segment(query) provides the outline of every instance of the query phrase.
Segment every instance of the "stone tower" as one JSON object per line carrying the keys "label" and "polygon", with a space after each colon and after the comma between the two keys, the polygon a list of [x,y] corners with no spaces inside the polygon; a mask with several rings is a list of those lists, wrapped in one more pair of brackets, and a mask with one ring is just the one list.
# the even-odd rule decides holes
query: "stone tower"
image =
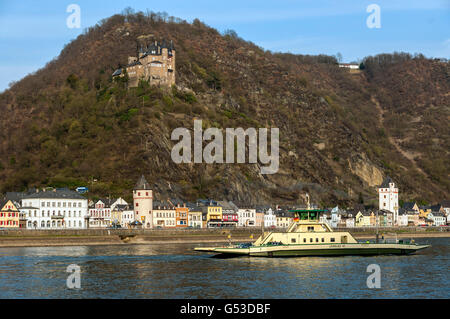
{"label": "stone tower", "polygon": [[137,182],[137,183],[133,190],[133,194],[134,212],[137,220],[142,223],[144,228],[153,228],[153,218],[152,214],[153,206],[153,196],[152,191],[149,184],[146,180],[144,176],[142,175]]}
{"label": "stone tower", "polygon": [[393,219],[395,224],[399,223],[398,222],[398,189],[392,179],[388,175],[378,189],[379,197],[379,208],[380,210],[384,209],[393,213]]}

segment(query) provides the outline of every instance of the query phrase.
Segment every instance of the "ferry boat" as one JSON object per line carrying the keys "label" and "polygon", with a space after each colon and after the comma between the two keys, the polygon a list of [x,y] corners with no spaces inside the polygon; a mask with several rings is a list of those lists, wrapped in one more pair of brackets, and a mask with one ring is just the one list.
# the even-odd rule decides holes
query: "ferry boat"
{"label": "ferry boat", "polygon": [[392,242],[386,240],[378,241],[378,235],[375,243],[367,241],[359,242],[348,232],[335,232],[327,223],[319,221],[319,215],[326,210],[310,209],[304,210],[293,210],[296,216],[288,228],[286,232],[264,232],[254,243],[232,244],[220,247],[201,247],[195,248],[195,251],[204,252],[209,252],[224,255],[233,255],[237,256],[242,255],[266,257],[285,257],[308,256],[332,256],[355,255],[402,255],[411,254],[423,249],[430,247],[432,245],[419,245],[413,241],[399,240]]}

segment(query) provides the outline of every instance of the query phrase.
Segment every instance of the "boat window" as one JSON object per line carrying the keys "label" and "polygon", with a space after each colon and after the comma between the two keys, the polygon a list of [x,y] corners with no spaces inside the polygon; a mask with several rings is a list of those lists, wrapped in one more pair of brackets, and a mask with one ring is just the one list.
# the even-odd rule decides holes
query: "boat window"
{"label": "boat window", "polygon": [[321,242],[324,242],[324,238],[321,238]]}
{"label": "boat window", "polygon": [[332,242],[335,242],[335,238],[330,238],[331,243]]}
{"label": "boat window", "polygon": [[292,238],[291,241],[291,243],[296,243],[296,239],[294,238]]}
{"label": "boat window", "polygon": [[314,226],[308,226],[307,230],[310,232],[313,232],[314,230]]}
{"label": "boat window", "polygon": [[304,238],[303,241],[304,242],[306,243],[306,238]]}
{"label": "boat window", "polygon": [[313,242],[313,238],[310,238],[310,242]]}
{"label": "boat window", "polygon": [[316,238],[316,242],[319,242],[319,240],[320,239]]}

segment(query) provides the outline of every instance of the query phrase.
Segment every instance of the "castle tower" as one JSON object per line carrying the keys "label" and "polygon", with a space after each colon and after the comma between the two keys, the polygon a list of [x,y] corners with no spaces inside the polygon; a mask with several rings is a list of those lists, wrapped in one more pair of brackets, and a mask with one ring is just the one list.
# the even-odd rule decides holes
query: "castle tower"
{"label": "castle tower", "polygon": [[396,225],[398,222],[398,189],[392,179],[388,175],[378,189],[379,197],[379,208],[380,210],[384,209],[393,213],[393,220]]}
{"label": "castle tower", "polygon": [[171,39],[170,44],[168,50],[167,69],[167,81],[169,86],[174,85],[175,85],[175,64],[176,56],[175,48],[174,48],[172,40]]}
{"label": "castle tower", "polygon": [[153,228],[153,218],[152,214],[153,206],[153,198],[152,191],[149,184],[146,180],[143,174],[139,179],[136,185],[133,190],[134,212],[137,220],[142,223],[144,228]]}

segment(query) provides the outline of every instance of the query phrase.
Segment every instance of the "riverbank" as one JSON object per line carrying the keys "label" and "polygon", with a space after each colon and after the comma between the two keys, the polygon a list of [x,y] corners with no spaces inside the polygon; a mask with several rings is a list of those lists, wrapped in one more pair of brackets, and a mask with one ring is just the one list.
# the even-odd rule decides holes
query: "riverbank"
{"label": "riverbank", "polygon": [[[0,247],[38,247],[61,246],[85,246],[141,244],[198,243],[250,242],[256,240],[259,236],[262,230],[247,228],[236,229],[176,229],[154,230],[111,230],[103,229],[42,231],[44,230],[10,230],[0,232]],[[413,227],[411,228],[399,228],[379,229],[380,236],[383,234],[385,238],[417,238],[450,237],[450,232],[445,228],[438,228],[418,229]],[[357,239],[370,239],[375,238],[376,229],[358,229],[341,229],[335,231],[348,231]],[[285,231],[280,229],[274,231]]]}

